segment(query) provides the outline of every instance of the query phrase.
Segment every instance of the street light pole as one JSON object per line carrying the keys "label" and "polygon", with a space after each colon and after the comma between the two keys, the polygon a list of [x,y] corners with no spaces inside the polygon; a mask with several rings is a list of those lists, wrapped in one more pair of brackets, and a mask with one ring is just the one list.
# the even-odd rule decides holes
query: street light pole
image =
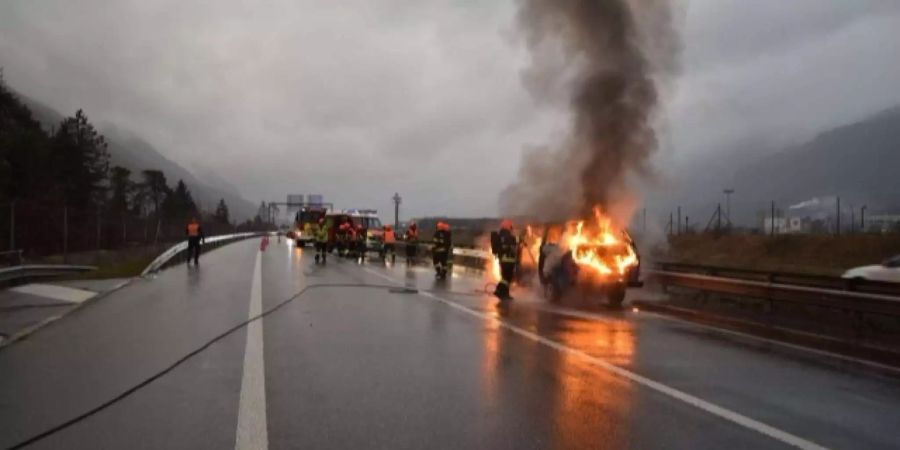
{"label": "street light pole", "polygon": [[730,199],[731,195],[736,191],[732,188],[727,188],[723,191],[726,196],[726,217],[727,223],[730,229],[732,223],[731,216]]}
{"label": "street light pole", "polygon": [[392,198],[393,201],[395,206],[395,221],[394,225],[395,229],[400,227],[399,226],[399,207],[402,201],[402,199],[399,194],[395,192],[394,196]]}
{"label": "street light pole", "polygon": [[861,215],[860,230],[863,233],[865,233],[865,214],[867,207],[867,205],[863,205],[861,208],[860,217]]}

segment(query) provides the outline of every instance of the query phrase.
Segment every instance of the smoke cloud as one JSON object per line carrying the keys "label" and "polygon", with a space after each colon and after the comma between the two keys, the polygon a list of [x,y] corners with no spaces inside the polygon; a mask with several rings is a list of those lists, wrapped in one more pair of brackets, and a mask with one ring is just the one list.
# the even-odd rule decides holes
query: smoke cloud
{"label": "smoke cloud", "polygon": [[[628,183],[636,177],[648,177],[651,172],[648,163],[658,146],[654,123],[660,95],[676,71],[679,46],[673,21],[674,3],[670,0],[520,0],[518,22],[531,56],[531,64],[522,75],[523,83],[538,103],[551,106],[562,100],[570,115],[568,133],[552,146],[527,149],[516,181],[501,193],[500,206],[505,214],[530,216],[545,220],[558,220],[591,217],[593,208],[598,206],[607,211],[623,211],[622,202],[634,203],[634,196],[628,192]],[[619,220],[628,221],[620,212]]]}

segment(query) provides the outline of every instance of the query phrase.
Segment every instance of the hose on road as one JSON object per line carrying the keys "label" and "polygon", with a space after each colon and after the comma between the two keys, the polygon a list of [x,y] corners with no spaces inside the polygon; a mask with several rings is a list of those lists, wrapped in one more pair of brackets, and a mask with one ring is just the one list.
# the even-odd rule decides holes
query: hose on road
{"label": "hose on road", "polygon": [[389,284],[355,283],[322,283],[307,286],[288,298],[257,315],[239,323],[209,340],[199,347],[184,355],[168,366],[110,399],[83,413],[7,448],[7,450],[15,450],[24,448],[70,427],[112,406],[162,377],[193,357],[206,350],[214,344],[246,326],[271,314],[314,289],[329,288],[360,288],[395,289],[397,285]]}

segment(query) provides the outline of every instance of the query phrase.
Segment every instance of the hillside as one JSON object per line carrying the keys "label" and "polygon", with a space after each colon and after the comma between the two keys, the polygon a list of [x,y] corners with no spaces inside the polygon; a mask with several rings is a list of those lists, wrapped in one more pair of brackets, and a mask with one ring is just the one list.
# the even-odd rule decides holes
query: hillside
{"label": "hillside", "polygon": [[[111,164],[125,167],[136,173],[146,169],[156,169],[164,172],[170,185],[174,185],[180,178],[188,185],[195,199],[202,209],[212,210],[220,198],[224,198],[229,207],[233,218],[242,221],[256,214],[257,206],[243,198],[235,188],[217,175],[206,170],[203,179],[177,163],[165,157],[155,148],[136,134],[112,124],[104,124],[98,128],[110,143],[108,149],[111,159]],[[56,125],[64,118],[62,114],[41,102],[20,94],[15,93],[31,110],[34,118],[48,128]]]}
{"label": "hillside", "polygon": [[776,201],[783,205],[790,204],[816,197],[839,195],[848,202],[867,203],[872,208],[886,210],[900,210],[900,177],[897,170],[900,165],[900,107],[880,113],[863,121],[829,130],[800,146],[786,149],[742,168],[735,173],[733,185],[744,199],[759,202]]}

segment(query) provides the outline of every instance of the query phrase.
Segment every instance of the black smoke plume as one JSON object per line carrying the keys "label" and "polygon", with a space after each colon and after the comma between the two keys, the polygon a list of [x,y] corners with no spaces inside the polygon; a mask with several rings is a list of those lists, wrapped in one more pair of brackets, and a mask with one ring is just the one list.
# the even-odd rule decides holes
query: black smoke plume
{"label": "black smoke plume", "polygon": [[556,144],[527,151],[522,162],[518,179],[501,194],[501,208],[506,214],[531,216],[546,220],[556,220],[591,217],[594,206],[609,210],[622,198],[634,199],[627,193],[630,178],[650,175],[648,162],[658,146],[653,122],[659,102],[660,86],[673,74],[679,46],[673,24],[673,0],[520,0],[518,24],[528,46],[532,64],[523,74],[523,82],[536,100],[552,102],[563,97],[570,115],[569,133]]}

